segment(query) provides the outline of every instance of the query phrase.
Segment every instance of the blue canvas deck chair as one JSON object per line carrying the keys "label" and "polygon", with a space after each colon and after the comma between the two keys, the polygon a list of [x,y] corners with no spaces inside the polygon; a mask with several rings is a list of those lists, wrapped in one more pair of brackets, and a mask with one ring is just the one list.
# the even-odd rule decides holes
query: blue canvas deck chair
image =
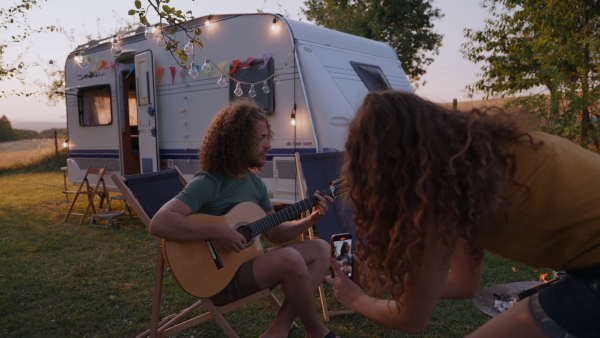
{"label": "blue canvas deck chair", "polygon": [[[330,182],[340,177],[341,167],[343,156],[343,152],[316,153],[302,154],[296,152],[295,155],[298,175],[302,197],[306,198],[322,187],[328,186]],[[318,238],[329,242],[332,235],[344,233],[350,233],[353,239],[356,239],[355,226],[351,213],[347,207],[341,201],[337,201],[330,206],[328,212],[319,221],[316,225],[316,236],[312,228],[309,229],[309,235],[310,239]],[[323,285],[319,285],[319,291],[322,305],[324,320],[329,320],[330,316],[335,315],[352,313],[352,310],[329,311],[324,290]],[[352,252],[356,252],[356,240],[352,240]]]}
{"label": "blue canvas deck chair", "polygon": [[[277,309],[281,306],[279,302],[272,293],[270,289],[263,290],[224,306],[215,306],[209,298],[201,298],[189,307],[176,314],[172,314],[160,319],[160,308],[162,292],[162,286],[165,264],[161,248],[161,242],[159,238],[155,238],[158,245],[155,268],[153,298],[152,304],[150,328],[137,337],[167,337],[184,330],[214,318],[229,337],[239,337],[224,317],[225,313],[262,298],[267,297],[272,305]],[[144,224],[148,228],[151,219],[162,206],[180,192],[186,183],[179,170],[175,168],[158,172],[121,176],[114,174],[111,178]],[[207,311],[188,320],[188,315],[204,308]]]}

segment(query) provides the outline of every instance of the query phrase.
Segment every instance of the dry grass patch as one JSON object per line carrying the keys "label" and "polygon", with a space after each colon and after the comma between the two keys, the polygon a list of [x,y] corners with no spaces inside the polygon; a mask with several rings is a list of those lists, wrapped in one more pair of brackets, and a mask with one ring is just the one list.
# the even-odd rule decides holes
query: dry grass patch
{"label": "dry grass patch", "polygon": [[25,140],[6,142],[0,142],[0,169],[4,169],[13,167],[17,165],[28,165],[36,162],[44,157],[55,153],[55,146],[54,139],[35,139],[31,140]]}

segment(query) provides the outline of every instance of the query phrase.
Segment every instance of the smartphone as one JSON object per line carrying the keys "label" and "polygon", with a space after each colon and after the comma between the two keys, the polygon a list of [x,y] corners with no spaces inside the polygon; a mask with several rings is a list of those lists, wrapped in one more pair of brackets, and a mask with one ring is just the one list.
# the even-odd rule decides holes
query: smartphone
{"label": "smartphone", "polygon": [[[343,272],[344,272],[351,280],[353,276],[352,271],[353,266],[352,261],[352,236],[350,233],[334,234],[330,239],[331,249],[331,254],[338,264]],[[335,270],[331,269],[331,274],[333,278],[334,275],[334,271]]]}

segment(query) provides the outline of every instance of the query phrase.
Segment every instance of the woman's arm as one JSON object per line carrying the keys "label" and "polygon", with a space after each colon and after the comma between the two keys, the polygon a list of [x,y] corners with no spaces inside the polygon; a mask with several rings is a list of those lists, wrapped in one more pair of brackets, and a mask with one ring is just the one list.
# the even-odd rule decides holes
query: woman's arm
{"label": "woman's arm", "polygon": [[[439,299],[444,296],[459,295],[454,291],[455,282],[461,279],[453,277],[451,282],[447,284],[450,273],[450,265],[454,270],[454,264],[459,264],[452,274],[457,274],[466,270],[461,267],[469,265],[463,261],[464,255],[456,258],[452,255],[448,255],[448,249],[438,244],[435,236],[428,236],[423,254],[420,261],[408,275],[404,285],[404,293],[400,300],[390,300],[378,299],[368,296],[355,284],[344,275],[340,273],[340,269],[332,258],[330,260],[332,267],[337,270],[336,278],[327,277],[326,281],[334,286],[334,291],[337,299],[345,306],[382,325],[398,330],[410,333],[419,333],[423,331],[433,312]],[[460,254],[462,250],[455,250]]]}
{"label": "woman's arm", "polygon": [[457,244],[454,251],[451,263],[451,267],[442,293],[441,298],[446,299],[459,299],[472,298],[478,289],[481,277],[483,259],[469,254],[466,240],[460,239]]}

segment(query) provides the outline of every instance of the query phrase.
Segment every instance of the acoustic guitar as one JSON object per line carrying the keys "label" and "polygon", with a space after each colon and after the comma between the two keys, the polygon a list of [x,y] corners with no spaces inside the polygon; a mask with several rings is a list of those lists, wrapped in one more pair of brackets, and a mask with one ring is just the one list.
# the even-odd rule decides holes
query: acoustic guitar
{"label": "acoustic guitar", "polygon": [[[261,207],[251,202],[244,202],[236,205],[224,215],[216,216],[201,214],[193,214],[186,217],[199,221],[220,223],[237,231],[245,237],[247,241],[246,248],[238,253],[234,251],[227,251],[216,242],[209,240],[178,242],[162,240],[162,250],[168,270],[173,278],[179,286],[191,295],[201,298],[211,297],[225,288],[243,263],[260,255],[264,252],[258,237],[268,230],[286,221],[293,219],[303,212],[311,209],[317,202],[316,197],[312,196],[267,216]],[[330,183],[330,187],[319,193],[323,196],[329,196],[335,199],[348,191],[343,182],[343,178],[339,178]]]}

